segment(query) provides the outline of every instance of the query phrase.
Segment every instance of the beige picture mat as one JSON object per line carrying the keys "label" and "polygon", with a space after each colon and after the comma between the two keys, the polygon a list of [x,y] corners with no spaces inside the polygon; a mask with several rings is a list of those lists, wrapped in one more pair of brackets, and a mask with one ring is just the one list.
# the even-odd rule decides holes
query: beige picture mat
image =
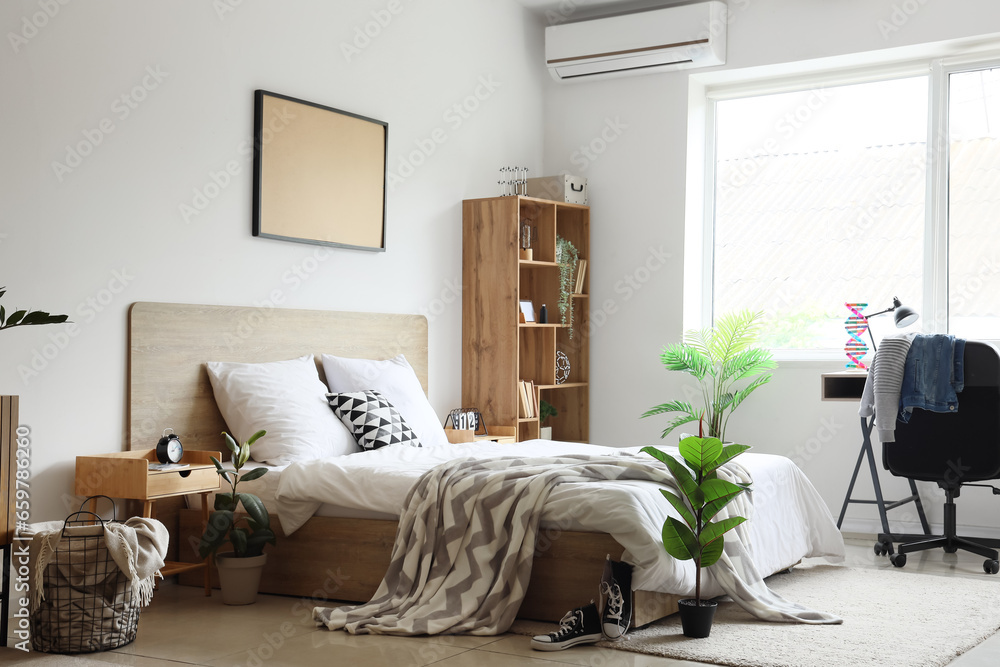
{"label": "beige picture mat", "polygon": [[262,98],[260,184],[260,231],[261,235],[373,249],[384,249],[385,161],[387,130],[383,123],[265,93]]}

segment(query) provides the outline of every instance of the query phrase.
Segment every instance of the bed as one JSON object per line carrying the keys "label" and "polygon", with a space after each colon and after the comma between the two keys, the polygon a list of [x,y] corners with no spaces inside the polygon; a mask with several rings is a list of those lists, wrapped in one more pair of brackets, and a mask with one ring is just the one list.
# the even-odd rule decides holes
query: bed
{"label": "bed", "polygon": [[[171,304],[137,303],[129,309],[128,425],[130,449],[148,448],[164,428],[173,428],[188,449],[219,450],[221,431],[228,429],[215,401],[206,366],[207,360],[258,363],[326,353],[361,359],[387,359],[403,353],[423,386],[427,390],[427,321],[422,316]],[[357,506],[351,507],[350,493],[328,504],[321,498],[311,502],[320,513],[286,504],[301,516],[283,518],[278,512],[278,523],[297,526],[290,536],[279,528],[277,546],[267,548],[269,556],[260,591],[317,600],[367,601],[374,593],[388,564],[395,534],[398,499],[381,506],[354,493]],[[799,470],[784,457],[743,455],[763,477],[756,478],[762,502],[758,516],[767,574],[792,566],[804,556],[838,556],[843,544],[826,507]],[[556,622],[569,609],[595,597],[606,554],[617,558],[627,551],[619,539],[585,521],[546,529],[545,517],[527,594],[519,610],[519,617]],[[202,529],[200,513],[177,506],[159,516],[170,527],[177,559],[196,562],[195,546]],[[636,590],[634,624],[642,625],[675,611],[678,595],[667,583]],[[342,467],[345,481],[353,480],[356,489],[372,488],[371,475],[385,474],[384,467],[365,470],[360,460],[387,458],[384,449],[329,462],[329,471]],[[432,459],[467,454],[472,447],[485,456],[569,446],[536,441],[515,445],[454,445],[455,451],[434,448]],[[802,488],[809,501],[778,512],[788,501],[780,492]],[[415,465],[407,461],[397,467],[400,487],[430,461]],[[286,485],[283,476],[296,471],[294,465],[266,476],[276,488]],[[614,454],[616,450],[583,445],[594,453]],[[670,579],[654,569],[645,581]],[[182,577],[182,582],[199,585],[199,577]],[[678,567],[666,558],[656,567]]]}

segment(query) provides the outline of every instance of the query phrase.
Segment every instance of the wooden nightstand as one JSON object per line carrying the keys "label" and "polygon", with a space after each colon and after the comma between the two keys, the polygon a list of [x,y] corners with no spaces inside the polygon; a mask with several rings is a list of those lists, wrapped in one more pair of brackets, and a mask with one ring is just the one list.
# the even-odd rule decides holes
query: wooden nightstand
{"label": "wooden nightstand", "polygon": [[[221,458],[221,452],[199,451],[185,451],[181,463],[190,467],[178,470],[148,470],[149,463],[157,463],[155,449],[149,449],[89,456],[78,456],[76,460],[75,493],[81,496],[105,495],[110,497],[143,501],[143,517],[154,518],[154,502],[159,499],[196,493],[200,495],[203,520],[208,521],[208,494],[220,488],[220,478],[210,457]],[[206,597],[211,595],[210,558],[200,563],[167,562],[160,572],[164,577],[190,570],[203,569]],[[95,511],[96,499],[91,504],[91,511]]]}

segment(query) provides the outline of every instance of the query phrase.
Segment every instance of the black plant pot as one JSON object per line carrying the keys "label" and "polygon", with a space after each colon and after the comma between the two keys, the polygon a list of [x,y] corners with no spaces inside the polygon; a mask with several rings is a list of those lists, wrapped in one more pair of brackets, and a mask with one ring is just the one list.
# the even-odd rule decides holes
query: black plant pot
{"label": "black plant pot", "polygon": [[682,626],[684,636],[691,638],[705,638],[709,636],[712,626],[715,613],[718,606],[718,602],[711,600],[702,600],[700,605],[693,599],[681,599],[678,603]]}

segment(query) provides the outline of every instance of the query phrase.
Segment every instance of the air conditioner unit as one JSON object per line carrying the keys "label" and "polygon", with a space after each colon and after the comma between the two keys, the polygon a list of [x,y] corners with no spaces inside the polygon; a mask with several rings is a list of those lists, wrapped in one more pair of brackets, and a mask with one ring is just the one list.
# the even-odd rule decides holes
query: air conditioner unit
{"label": "air conditioner unit", "polygon": [[545,48],[547,64],[551,75],[558,81],[585,80],[674,70],[725,64],[727,7],[723,1],[712,1],[670,7],[644,12],[551,26],[545,29]]}

